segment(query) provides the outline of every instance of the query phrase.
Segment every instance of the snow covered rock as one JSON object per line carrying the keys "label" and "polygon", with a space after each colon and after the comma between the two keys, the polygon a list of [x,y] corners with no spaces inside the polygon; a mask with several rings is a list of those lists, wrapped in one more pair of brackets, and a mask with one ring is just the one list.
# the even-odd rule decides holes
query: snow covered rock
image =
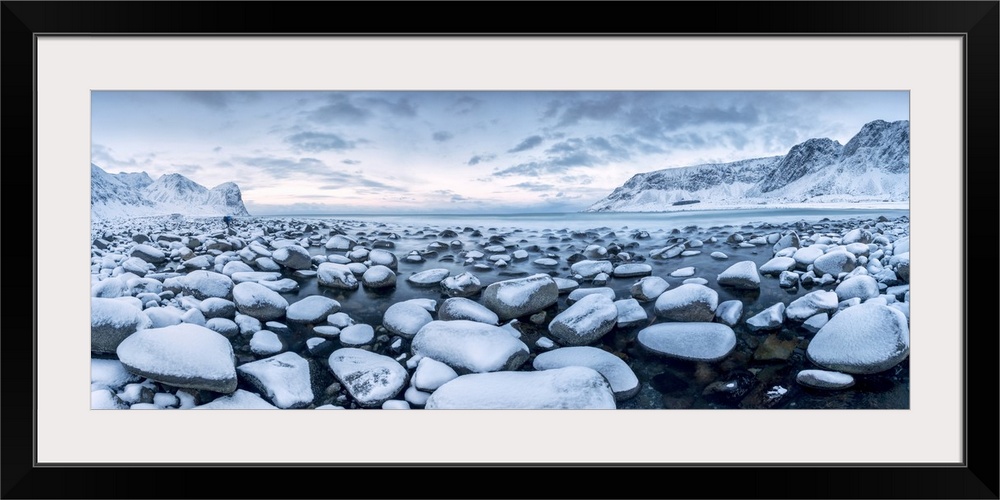
{"label": "snow covered rock", "polygon": [[579,366],[571,366],[543,371],[479,373],[460,376],[439,387],[426,401],[425,409],[616,409],[614,393],[606,379],[599,373],[591,368]]}
{"label": "snow covered rock", "polygon": [[888,306],[876,304],[861,304],[841,311],[832,317],[816,334],[807,347],[807,355],[812,362],[822,367],[850,374],[871,374],[888,370],[906,358],[909,353],[909,331],[906,316],[898,310]]}
{"label": "snow covered rock", "polygon": [[357,243],[357,241],[347,236],[337,234],[339,235],[333,235],[325,244],[325,248],[328,250],[351,250]]}
{"label": "snow covered rock", "polygon": [[317,324],[325,321],[328,316],[337,312],[340,310],[341,304],[336,300],[320,295],[312,295],[291,304],[286,308],[286,318],[290,323],[311,324]]}
{"label": "snow covered rock", "polygon": [[818,257],[813,262],[813,272],[818,276],[829,274],[835,277],[844,272],[850,272],[856,268],[857,258],[852,254],[842,249],[829,251]]}
{"label": "snow covered rock", "polygon": [[458,320],[467,320],[479,322],[492,325],[499,323],[499,318],[497,314],[477,302],[466,298],[458,297],[454,297],[448,299],[443,302],[441,307],[438,311],[438,319],[445,321]]}
{"label": "snow covered rock", "polygon": [[233,298],[238,311],[243,314],[265,321],[279,318],[285,315],[288,305],[288,301],[275,291],[254,282],[242,282],[233,287]]}
{"label": "snow covered rock", "polygon": [[617,318],[616,322],[618,327],[626,327],[645,322],[649,319],[645,310],[639,302],[633,298],[614,301],[614,304],[617,310]]}
{"label": "snow covered rock", "polygon": [[586,279],[591,279],[601,273],[606,273],[611,274],[615,268],[610,261],[604,260],[581,260],[571,265],[571,270],[574,275],[578,275]]}
{"label": "snow covered rock", "polygon": [[658,276],[649,276],[641,279],[634,284],[630,289],[631,296],[636,299],[642,301],[651,301],[657,298],[670,287],[669,282]]}
{"label": "snow covered rock", "polygon": [[357,290],[359,286],[359,282],[348,265],[329,262],[320,263],[317,269],[317,279],[319,285],[338,289],[351,290]]}
{"label": "snow covered rock", "polygon": [[374,265],[367,269],[362,276],[362,284],[369,289],[382,289],[395,287],[396,283],[396,274],[389,267],[382,265]]}
{"label": "snow covered rock", "polygon": [[360,406],[367,408],[378,408],[386,401],[397,396],[407,383],[409,376],[405,367],[392,358],[357,348],[348,347],[335,350],[328,359],[329,369]]}
{"label": "snow covered rock", "polygon": [[591,294],[582,298],[565,310],[558,314],[548,326],[550,334],[562,344],[572,346],[579,346],[591,344],[613,329],[617,320],[617,308],[612,300],[601,294]]}
{"label": "snow covered rock", "polygon": [[163,307],[153,307],[149,308],[144,311],[151,321],[150,328],[161,328],[166,326],[175,325],[183,322],[182,318],[183,310],[173,306],[165,306]]}
{"label": "snow covered rock", "polygon": [[742,261],[731,266],[717,276],[717,283],[722,286],[727,286],[739,289],[759,289],[760,285],[760,277],[757,270],[756,264],[752,261]]}
{"label": "snow covered rock", "polygon": [[102,280],[91,286],[91,296],[98,298],[116,298],[130,295],[130,289],[125,281],[117,277],[112,277]]}
{"label": "snow covered rock", "polygon": [[760,267],[760,274],[776,276],[786,271],[790,271],[796,267],[796,260],[790,257],[774,257]]}
{"label": "snow covered rock", "polygon": [[742,316],[743,308],[743,303],[738,300],[729,300],[721,303],[718,306],[715,313],[715,320],[731,327],[735,326],[739,321]]}
{"label": "snow covered rock", "polygon": [[602,295],[613,301],[616,297],[615,291],[609,287],[593,287],[591,288],[579,288],[571,292],[567,297],[567,304],[572,304],[589,295],[596,294]]}
{"label": "snow covered rock", "polygon": [[879,287],[877,281],[870,276],[864,275],[857,275],[845,280],[835,288],[835,292],[841,302],[853,298],[860,298],[862,301],[879,296]]}
{"label": "snow covered rock", "polygon": [[114,353],[122,341],[135,332],[151,327],[152,321],[141,309],[126,301],[109,298],[103,298],[93,297],[91,301],[91,353]]}
{"label": "snow covered rock", "polygon": [[285,352],[275,356],[240,365],[237,370],[239,375],[266,397],[271,403],[279,408],[301,408],[310,405],[314,398],[310,379],[309,362],[297,354],[290,352]]}
{"label": "snow covered rock", "polygon": [[140,382],[141,377],[129,372],[120,361],[113,359],[91,359],[91,368],[90,372],[91,380],[91,390],[108,389],[115,391],[130,383]]}
{"label": "snow covered rock", "polygon": [[482,288],[480,280],[473,274],[466,272],[455,276],[451,276],[446,278],[441,281],[441,288],[444,293],[450,297],[468,297],[478,294]]}
{"label": "snow covered rock", "polygon": [[217,298],[226,299],[230,298],[234,287],[234,283],[232,279],[224,274],[202,270],[196,270],[189,273],[181,279],[184,292],[189,294],[200,300],[204,300],[210,298]]}
{"label": "snow covered rock", "polygon": [[415,299],[407,301],[398,302],[388,307],[383,316],[383,326],[390,332],[408,338],[413,338],[422,327],[432,321],[432,315],[419,303]]}
{"label": "snow covered rock", "polygon": [[266,401],[256,394],[242,389],[238,389],[229,396],[220,397],[208,403],[196,406],[192,409],[199,410],[254,410],[267,409],[272,410],[277,408]]}
{"label": "snow covered rock", "polygon": [[241,332],[240,331],[239,327],[234,321],[227,318],[212,318],[207,320],[205,326],[210,329],[228,338],[232,338]]}
{"label": "snow covered rock", "polygon": [[813,246],[803,247],[796,250],[792,257],[795,261],[798,267],[804,269],[814,262],[816,258],[824,255],[824,249],[819,245],[811,245]]}
{"label": "snow covered rock", "polygon": [[671,357],[690,360],[711,362],[721,360],[730,354],[735,347],[736,339],[734,331],[728,326],[717,323],[693,322],[663,323],[651,325],[638,333],[637,340],[640,345],[651,352]]}
{"label": "snow covered rock", "polygon": [[833,371],[810,369],[799,371],[796,377],[796,381],[801,385],[812,388],[834,390],[845,389],[854,385],[855,381],[853,377],[849,374]]}
{"label": "snow covered rock", "polygon": [[538,274],[528,277],[496,282],[490,285],[483,291],[482,302],[485,306],[496,313],[501,320],[508,320],[543,310],[558,301],[558,288],[551,276],[544,274]]}
{"label": "snow covered rock", "polygon": [[262,356],[270,356],[281,352],[284,348],[283,343],[276,333],[270,330],[265,330],[261,329],[253,333],[249,345],[251,350],[255,355]]}
{"label": "snow covered rock", "polygon": [[310,269],[312,266],[311,256],[307,249],[295,244],[279,248],[272,253],[271,257],[273,261],[282,266],[295,270]]}
{"label": "snow covered rock", "polygon": [[237,311],[236,307],[234,302],[221,298],[211,297],[201,301],[198,307],[206,319],[221,318],[233,318]]}
{"label": "snow covered rock", "polygon": [[565,347],[539,354],[532,363],[534,368],[539,371],[555,369],[570,366],[584,366],[594,369],[607,379],[615,396],[616,400],[620,401],[628,399],[636,395],[640,388],[639,381],[632,369],[620,358],[602,349],[586,346],[577,346],[573,347]]}
{"label": "snow covered rock", "polygon": [[117,354],[122,364],[131,372],[173,386],[207,390],[224,393],[232,393],[237,387],[234,352],[228,339],[206,327],[185,323],[161,328],[141,330],[126,338],[117,348]]}
{"label": "snow covered rock", "polygon": [[652,268],[650,265],[641,263],[632,263],[630,264],[622,264],[615,267],[612,273],[614,277],[619,278],[647,276],[652,273]]}
{"label": "snow covered rock", "polygon": [[683,284],[672,290],[668,290],[659,295],[654,305],[654,311],[659,316],[673,321],[702,322],[712,321],[718,304],[718,293],[707,286],[695,284]]}
{"label": "snow covered rock", "polygon": [[746,320],[746,324],[751,332],[758,332],[778,329],[783,325],[784,321],[785,304],[780,301]]}
{"label": "snow covered rock", "polygon": [[514,370],[523,364],[529,356],[529,349],[525,344],[500,327],[467,320],[432,321],[420,329],[412,340],[411,349],[413,355],[427,356],[447,364],[460,373]]}
{"label": "snow covered rock", "polygon": [[146,262],[153,264],[159,264],[165,262],[167,259],[167,255],[160,249],[151,245],[145,244],[137,244],[132,249],[130,253],[130,257],[136,257],[141,259]]}
{"label": "snow covered rock", "polygon": [[343,328],[339,334],[339,338],[342,345],[346,347],[358,347],[370,344],[375,340],[375,332],[373,327],[367,324],[359,323]]}
{"label": "snow covered rock", "polygon": [[459,376],[457,372],[445,363],[442,363],[429,357],[424,356],[418,362],[417,367],[414,372],[412,379],[412,385],[421,391],[428,392],[432,392],[445,383]]}
{"label": "snow covered rock", "polygon": [[553,277],[553,279],[556,283],[558,290],[559,295],[569,293],[579,288],[579,282],[571,279],[557,277]]}
{"label": "snow covered rock", "polygon": [[368,255],[368,260],[371,264],[371,267],[382,266],[389,268],[390,270],[394,272],[398,270],[398,259],[395,254],[383,249],[371,249]]}
{"label": "snow covered rock", "polygon": [[795,321],[803,321],[819,313],[831,313],[837,310],[839,300],[836,293],[832,291],[817,290],[809,293],[793,301],[786,307],[785,314],[786,318]]}
{"label": "snow covered rock", "polygon": [[773,245],[772,250],[774,254],[778,254],[781,251],[787,248],[800,248],[800,241],[796,232],[792,231],[783,236]]}
{"label": "snow covered rock", "polygon": [[413,274],[405,280],[414,286],[425,287],[438,286],[441,282],[443,280],[449,276],[450,272],[448,269],[440,268],[435,268],[422,271]]}

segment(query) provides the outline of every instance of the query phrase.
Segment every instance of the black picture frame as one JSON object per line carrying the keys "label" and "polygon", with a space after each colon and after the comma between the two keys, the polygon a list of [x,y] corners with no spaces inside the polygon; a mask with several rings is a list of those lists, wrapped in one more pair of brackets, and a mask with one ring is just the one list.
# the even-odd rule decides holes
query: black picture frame
{"label": "black picture frame", "polygon": [[[3,1],[0,7],[3,143],[0,153],[7,175],[8,227],[24,228],[21,192],[33,193],[33,297],[26,301],[25,276],[15,267],[7,280],[2,347],[2,414],[2,494],[4,498],[163,498],[191,496],[217,498],[403,497],[427,495],[440,498],[527,497],[628,498],[655,497],[722,498],[998,498],[998,449],[995,431],[1000,420],[996,388],[998,337],[991,327],[972,329],[970,320],[994,309],[993,293],[969,293],[969,264],[963,260],[964,418],[962,464],[895,464],[882,466],[793,464],[694,466],[631,464],[570,465],[531,463],[530,442],[514,444],[525,448],[526,462],[521,464],[458,463],[446,464],[338,465],[335,473],[304,464],[228,465],[213,466],[129,464],[111,466],[37,465],[34,452],[34,341],[39,285],[37,281],[37,167],[35,163],[34,47],[38,34],[249,35],[407,34],[537,36],[629,34],[643,36],[686,34],[700,36],[822,35],[829,36],[922,34],[960,35],[964,42],[964,161],[963,259],[985,249],[987,261],[996,249],[998,165],[1000,1],[943,2],[555,2],[547,7],[569,15],[549,16],[539,3],[499,2],[332,2],[35,2]],[[478,482],[476,491],[460,488],[457,477],[494,474],[491,483]],[[371,468],[386,480],[375,483],[358,467]],[[975,235],[976,247],[970,248],[970,233]]]}

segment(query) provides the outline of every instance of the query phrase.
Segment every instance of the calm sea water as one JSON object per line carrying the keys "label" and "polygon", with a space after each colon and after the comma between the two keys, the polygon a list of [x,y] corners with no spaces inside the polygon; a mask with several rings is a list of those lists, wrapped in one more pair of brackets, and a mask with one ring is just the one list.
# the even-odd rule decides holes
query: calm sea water
{"label": "calm sea water", "polygon": [[636,212],[632,213],[606,213],[586,212],[564,213],[484,214],[305,214],[262,216],[266,218],[280,219],[284,218],[353,220],[418,226],[491,228],[508,229],[514,228],[528,230],[553,229],[583,230],[600,228],[646,230],[682,228],[693,225],[704,227],[768,223],[775,224],[801,221],[816,222],[825,219],[875,218],[882,216],[892,219],[909,215],[909,210],[889,209],[868,209],[782,208],[778,207],[740,210],[698,210],[657,213]]}

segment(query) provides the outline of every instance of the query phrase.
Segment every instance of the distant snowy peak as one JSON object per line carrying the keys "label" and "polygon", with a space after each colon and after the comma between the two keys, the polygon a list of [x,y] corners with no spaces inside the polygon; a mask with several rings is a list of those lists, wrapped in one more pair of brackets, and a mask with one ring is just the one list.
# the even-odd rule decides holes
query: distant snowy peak
{"label": "distant snowy peak", "polygon": [[841,154],[843,164],[856,170],[868,168],[878,168],[893,173],[909,173],[910,153],[909,121],[886,122],[878,120],[866,124],[859,133],[845,145]]}
{"label": "distant snowy peak", "polygon": [[793,146],[785,155],[725,163],[659,170],[635,175],[606,198],[592,205],[587,211],[668,211],[683,208],[736,208],[766,204],[807,203],[909,202],[909,121],[889,122],[878,120],[867,124],[845,145],[827,138],[814,138]]}
{"label": "distant snowy peak", "polygon": [[164,215],[175,213],[197,216],[232,215],[237,216],[250,216],[243,203],[240,188],[233,182],[224,183],[210,190],[179,174],[166,174],[154,180],[145,172],[110,174],[92,163],[91,167],[92,203],[92,218],[101,219],[120,217]]}

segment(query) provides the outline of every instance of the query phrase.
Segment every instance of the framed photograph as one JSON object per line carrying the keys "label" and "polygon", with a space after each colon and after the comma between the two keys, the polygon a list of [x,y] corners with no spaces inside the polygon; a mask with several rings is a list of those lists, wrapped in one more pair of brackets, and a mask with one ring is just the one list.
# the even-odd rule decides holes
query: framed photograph
{"label": "framed photograph", "polygon": [[[314,3],[3,3],[5,164],[32,164],[34,243],[33,300],[9,314],[4,358],[4,497],[138,497],[172,473],[217,477],[222,468],[265,468],[281,479],[272,491],[256,482],[225,481],[223,497],[298,497],[280,485],[316,468],[368,468],[435,482],[462,466],[506,474],[504,468],[545,468],[548,475],[589,467],[658,479],[725,474],[730,480],[705,482],[693,497],[998,498],[997,448],[981,437],[996,426],[996,335],[975,335],[968,322],[982,298],[967,286],[977,227],[995,228],[995,202],[996,175],[998,2],[576,4],[579,14],[603,21],[587,29],[536,19],[511,33],[515,4],[449,4],[459,13],[477,7],[505,7],[482,25],[388,28],[370,19],[382,5],[345,2],[333,21]],[[559,488],[572,496],[621,497],[621,484]],[[424,17],[446,7],[415,3],[393,6],[399,19]],[[653,7],[704,14],[665,20]],[[365,485],[343,486],[347,496],[370,496]],[[512,485],[497,487],[502,496],[526,496]],[[6,184],[28,187],[26,174]]]}

